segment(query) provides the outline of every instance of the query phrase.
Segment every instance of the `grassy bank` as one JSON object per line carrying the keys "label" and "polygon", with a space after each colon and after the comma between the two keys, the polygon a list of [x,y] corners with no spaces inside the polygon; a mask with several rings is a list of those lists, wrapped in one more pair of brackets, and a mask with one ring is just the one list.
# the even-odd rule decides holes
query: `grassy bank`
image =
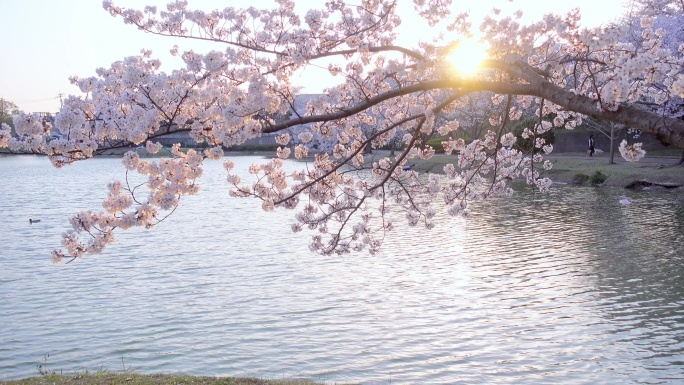
{"label": "grassy bank", "polygon": [[[620,187],[627,187],[639,181],[646,185],[651,184],[670,186],[684,186],[684,166],[673,166],[679,161],[681,154],[678,148],[667,152],[648,153],[643,159],[635,163],[629,163],[617,154],[614,159],[616,164],[609,164],[609,156],[605,153],[600,153],[590,158],[586,153],[553,153],[545,158],[552,161],[554,168],[544,172],[544,176],[551,178],[554,182],[564,184],[571,184],[583,175],[589,177],[598,172],[606,176],[603,186]],[[423,160],[416,158],[410,160],[410,164],[415,164],[414,170],[420,172],[443,173],[443,169],[446,164],[457,162],[457,155],[450,155],[438,154],[428,160]],[[225,154],[229,156],[254,155],[266,157],[275,157],[275,152],[255,149],[243,151],[229,151]],[[367,163],[389,155],[389,151],[378,150],[367,156]],[[169,156],[168,151],[163,151],[159,154],[153,155],[148,154],[146,149],[133,149],[143,158],[163,156]],[[120,156],[132,149],[126,148],[107,151],[103,156],[110,157]],[[312,161],[311,157],[304,161]]]}
{"label": "grassy bank", "polygon": [[[605,154],[597,154],[593,158],[583,153],[562,153],[546,156],[553,164],[553,169],[543,173],[557,183],[563,183],[572,184],[578,174],[590,176],[597,172],[604,174],[607,178],[602,185],[614,187],[626,187],[635,182],[642,182],[672,186],[684,186],[684,166],[672,166],[680,160],[678,156],[647,156],[635,163],[629,163],[619,156],[615,156],[615,164],[609,164],[609,157]],[[414,170],[421,172],[442,173],[445,164],[457,162],[457,156],[440,154],[428,160],[422,160],[417,158],[411,159],[410,163],[415,164]],[[373,155],[374,159],[387,155],[381,152]]]}
{"label": "grassy bank", "polygon": [[674,157],[647,157],[636,163],[630,163],[625,161],[620,157],[615,164],[608,164],[608,156],[590,157],[551,156],[550,158],[554,165],[553,169],[546,173],[553,181],[571,183],[577,175],[591,175],[597,172],[604,174],[607,178],[603,185],[615,187],[627,187],[636,183],[654,184],[668,186],[684,186],[684,166],[674,166],[680,158]]}
{"label": "grassy bank", "polygon": [[268,380],[252,378],[212,377],[204,377],[168,374],[156,374],[148,375],[129,373],[119,373],[99,372],[92,374],[82,374],[70,376],[53,374],[33,377],[21,380],[11,381],[0,381],[0,385],[114,385],[118,384],[133,385],[247,385],[310,385],[318,383],[305,380]]}

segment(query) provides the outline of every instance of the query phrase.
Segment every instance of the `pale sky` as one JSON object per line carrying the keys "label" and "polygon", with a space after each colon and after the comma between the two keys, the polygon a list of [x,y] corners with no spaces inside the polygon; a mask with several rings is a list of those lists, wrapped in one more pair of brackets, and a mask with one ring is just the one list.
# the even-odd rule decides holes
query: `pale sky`
{"label": "pale sky", "polygon": [[[163,69],[173,69],[179,59],[171,57],[167,52],[175,44],[179,44],[180,51],[192,49],[203,51],[196,43],[185,40],[177,41],[144,33],[112,17],[102,9],[102,0],[0,0],[0,52],[2,56],[0,76],[0,97],[14,102],[25,112],[56,112],[60,105],[58,94],[79,94],[79,90],[68,82],[68,78],[74,75],[82,77],[92,76],[97,67],[107,67],[113,62],[139,53],[142,48],[153,50],[153,56],[162,59]],[[505,10],[521,9],[528,21],[538,20],[545,13],[564,13],[574,7],[580,7],[585,25],[592,26],[615,20],[623,11],[624,0],[454,0],[456,9],[472,11],[474,22],[495,7]],[[399,0],[404,29],[408,31],[402,41],[414,39],[431,40],[433,31],[415,22],[410,0]],[[260,8],[271,7],[273,0],[251,0],[247,2],[232,0],[189,0],[189,7],[210,10],[229,6],[242,7],[246,4]],[[325,81],[324,75],[312,76],[301,76],[298,84],[305,87],[305,92],[316,93],[333,84]],[[142,8],[146,5],[157,5],[161,10],[169,0],[117,0],[116,5]],[[296,8],[304,13],[309,8],[322,6],[323,0],[298,0]],[[219,45],[205,45],[206,49],[223,50]]]}

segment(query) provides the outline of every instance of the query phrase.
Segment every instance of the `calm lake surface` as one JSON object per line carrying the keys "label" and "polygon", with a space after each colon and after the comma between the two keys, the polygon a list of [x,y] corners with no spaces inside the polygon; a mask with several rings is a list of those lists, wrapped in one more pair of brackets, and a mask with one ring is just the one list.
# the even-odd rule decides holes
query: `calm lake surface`
{"label": "calm lake surface", "polygon": [[[290,233],[293,212],[264,213],[255,201],[230,199],[220,162],[208,163],[201,195],[187,199],[170,219],[151,231],[118,232],[117,241],[102,254],[60,265],[50,264],[50,251],[58,246],[69,216],[80,209],[100,209],[107,182],[124,177],[119,159],[96,159],[56,171],[41,157],[0,157],[0,255],[4,263],[0,271],[0,381],[36,375],[39,363],[63,373],[104,368],[117,372],[124,366],[141,373],[168,373],[275,378],[307,377],[318,381],[375,384],[433,383],[552,384],[683,383],[684,371],[684,204],[679,193],[585,188],[556,188],[549,194],[520,193],[473,208],[473,216],[466,220],[442,216],[436,229],[398,228],[378,255],[319,256],[308,251],[308,235]],[[237,167],[244,169],[259,157],[235,157]],[[629,198],[633,204],[619,205],[620,198]],[[42,220],[29,226],[29,217]]]}

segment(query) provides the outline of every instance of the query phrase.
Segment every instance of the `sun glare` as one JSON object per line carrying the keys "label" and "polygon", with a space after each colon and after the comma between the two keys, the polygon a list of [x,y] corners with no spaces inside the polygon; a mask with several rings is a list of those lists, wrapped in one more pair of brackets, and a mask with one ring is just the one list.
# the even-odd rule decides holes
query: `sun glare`
{"label": "sun glare", "polygon": [[465,40],[460,42],[452,52],[448,56],[449,61],[451,62],[456,71],[463,75],[471,75],[477,72],[480,68],[482,63],[487,57],[487,51],[484,43],[476,40]]}

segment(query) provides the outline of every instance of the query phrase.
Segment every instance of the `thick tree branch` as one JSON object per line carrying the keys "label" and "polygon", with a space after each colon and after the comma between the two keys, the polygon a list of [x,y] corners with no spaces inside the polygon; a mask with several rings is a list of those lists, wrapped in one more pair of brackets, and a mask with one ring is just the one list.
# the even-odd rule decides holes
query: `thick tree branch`
{"label": "thick tree branch", "polygon": [[415,93],[438,89],[451,89],[458,90],[461,95],[482,91],[489,91],[500,94],[525,95],[541,97],[569,110],[593,117],[621,124],[653,134],[662,142],[684,148],[684,121],[667,117],[629,105],[620,105],[616,111],[602,110],[598,108],[598,101],[592,98],[570,92],[545,80],[535,72],[532,67],[520,62],[510,64],[498,62],[497,66],[508,71],[515,77],[528,81],[528,83],[511,83],[456,79],[447,79],[423,82],[392,90],[375,96],[355,105],[337,112],[315,115],[294,118],[271,126],[264,130],[264,134],[275,132],[297,125],[336,120],[354,115],[384,101],[398,97]]}

